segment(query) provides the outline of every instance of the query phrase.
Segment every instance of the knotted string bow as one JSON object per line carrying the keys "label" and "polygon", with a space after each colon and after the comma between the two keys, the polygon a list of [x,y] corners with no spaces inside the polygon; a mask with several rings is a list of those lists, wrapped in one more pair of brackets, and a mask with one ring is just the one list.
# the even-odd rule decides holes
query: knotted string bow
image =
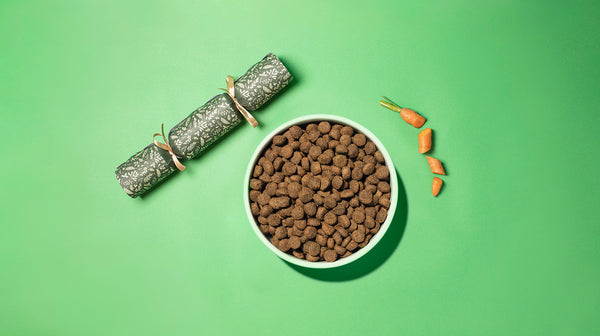
{"label": "knotted string bow", "polygon": [[227,76],[226,79],[227,86],[227,90],[221,88],[221,90],[225,91],[232,100],[238,110],[247,121],[255,128],[258,124],[257,120],[243,107],[235,97],[234,78],[231,76]]}
{"label": "knotted string bow", "polygon": [[[168,143],[166,136],[165,138],[164,128],[164,124],[161,124],[161,128],[162,134],[160,133],[155,133],[153,136],[153,141],[156,146],[164,150],[168,151],[176,167],[181,171],[185,170],[186,167],[182,164],[181,163],[177,157],[177,156],[173,151],[171,147]],[[155,138],[157,136],[162,136],[163,139],[165,143],[158,142]]]}

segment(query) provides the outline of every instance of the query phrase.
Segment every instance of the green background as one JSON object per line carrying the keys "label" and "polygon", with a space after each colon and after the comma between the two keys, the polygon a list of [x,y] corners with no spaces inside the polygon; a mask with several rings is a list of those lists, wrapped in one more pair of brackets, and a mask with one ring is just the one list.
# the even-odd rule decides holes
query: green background
{"label": "green background", "polygon": [[[0,2],[0,124],[2,163],[0,185],[0,335],[391,335],[599,335],[600,329],[600,242],[598,176],[600,82],[600,1],[557,2],[553,1],[255,1],[5,1]],[[289,266],[260,243],[248,223],[242,201],[243,176],[252,152],[265,134],[289,119],[313,113],[329,113],[351,118],[374,132],[390,151],[403,185],[402,200],[388,236],[364,261],[339,270],[311,272]],[[188,168],[143,198],[129,199],[114,177],[114,168],[148,143],[163,122],[169,129],[225,86],[225,75],[241,75],[269,51],[279,55],[297,80],[265,109],[255,114],[262,126],[256,129],[243,125],[199,158],[187,163]],[[435,153],[447,166],[446,186],[438,198],[431,197],[432,175],[423,156],[417,153],[417,130],[404,123],[397,115],[377,105],[381,94],[422,113],[435,133]]]}

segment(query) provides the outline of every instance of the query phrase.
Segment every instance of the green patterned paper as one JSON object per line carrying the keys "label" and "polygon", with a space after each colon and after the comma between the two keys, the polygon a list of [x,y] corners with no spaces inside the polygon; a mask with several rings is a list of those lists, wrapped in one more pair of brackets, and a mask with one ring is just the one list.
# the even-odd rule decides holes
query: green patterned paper
{"label": "green patterned paper", "polygon": [[[198,155],[215,141],[238,125],[244,120],[231,99],[227,94],[220,94],[211,99],[175,126],[169,133],[169,143],[175,154],[182,159],[190,159]],[[168,152],[151,144],[134,155],[125,162],[117,167],[115,174],[124,191],[131,197],[140,196],[168,176],[177,171]],[[246,73],[236,80],[235,87],[236,98],[247,110],[252,111],[256,110],[287,85],[293,78],[286,68],[274,54],[270,53],[249,69]]]}

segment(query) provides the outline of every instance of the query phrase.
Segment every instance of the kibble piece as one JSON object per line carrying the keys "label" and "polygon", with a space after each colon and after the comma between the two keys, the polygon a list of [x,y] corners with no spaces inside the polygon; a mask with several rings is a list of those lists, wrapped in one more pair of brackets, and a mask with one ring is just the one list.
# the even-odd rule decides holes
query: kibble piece
{"label": "kibble piece", "polygon": [[357,166],[355,166],[355,167],[352,171],[352,179],[357,181],[362,179],[364,175],[362,170],[361,167]]}
{"label": "kibble piece", "polygon": [[332,178],[331,185],[334,189],[338,190],[343,186],[343,182],[344,182],[342,177],[340,176],[335,176]]}
{"label": "kibble piece", "polygon": [[302,252],[294,250],[292,253],[295,257],[300,259],[304,259],[304,254]]}
{"label": "kibble piece", "polygon": [[324,222],[330,225],[334,225],[337,221],[337,215],[330,211],[331,212],[326,213],[323,219]]}
{"label": "kibble piece", "polygon": [[383,164],[385,161],[383,154],[379,151],[375,151],[375,153],[373,155],[377,162]]}
{"label": "kibble piece", "polygon": [[387,167],[385,166],[380,166],[376,168],[375,176],[381,180],[387,180],[389,177],[389,171]]}
{"label": "kibble piece", "polygon": [[375,165],[372,163],[366,163],[363,167],[362,171],[364,175],[370,175],[374,173],[375,171]]}
{"label": "kibble piece", "polygon": [[377,190],[377,186],[376,186],[372,184],[368,184],[364,186],[364,189],[368,191],[372,194],[374,194]]}
{"label": "kibble piece", "polygon": [[304,253],[314,256],[318,256],[320,252],[320,245],[313,241],[307,241],[304,245],[303,252],[304,250]]}
{"label": "kibble piece", "polygon": [[387,216],[387,211],[385,208],[381,208],[377,214],[376,218],[375,218],[377,222],[381,224],[382,223],[384,222]]}
{"label": "kibble piece", "polygon": [[290,176],[296,173],[296,168],[297,166],[291,162],[285,162],[282,169],[283,174],[287,176]]}
{"label": "kibble piece", "polygon": [[340,226],[346,229],[350,226],[350,220],[347,215],[342,215],[338,217],[338,222]]}
{"label": "kibble piece", "polygon": [[337,202],[335,200],[332,196],[327,196],[329,197],[325,197],[323,201],[324,206],[328,209],[333,209],[336,205]]}
{"label": "kibble piece", "polygon": [[286,196],[281,196],[283,197],[274,197],[269,200],[269,205],[274,209],[279,209],[287,207],[290,205],[290,198]]}
{"label": "kibble piece", "polygon": [[337,260],[338,255],[335,250],[329,249],[324,252],[324,257],[325,261],[329,262],[333,262]]}
{"label": "kibble piece", "polygon": [[389,183],[382,181],[381,181],[377,184],[377,188],[380,192],[385,193],[390,192],[391,189]]}
{"label": "kibble piece", "polygon": [[281,135],[277,135],[273,137],[273,144],[274,144],[278,146],[283,146],[287,144],[288,140],[285,136]]}
{"label": "kibble piece", "polygon": [[311,189],[305,187],[304,186],[300,192],[298,199],[304,203],[306,204],[312,200],[314,193]]}
{"label": "kibble piece", "polygon": [[272,176],[271,179],[272,182],[279,183],[283,181],[284,179],[284,177],[283,173],[279,172],[275,172]]}
{"label": "kibble piece", "polygon": [[365,145],[367,140],[364,134],[358,133],[359,134],[355,134],[352,138],[352,142],[358,146],[359,147],[361,147]]}
{"label": "kibble piece", "polygon": [[251,202],[251,212],[253,215],[254,216],[258,216],[260,213],[260,209],[257,202],[253,202],[252,204]]}
{"label": "kibble piece", "polygon": [[364,147],[365,153],[368,155],[374,154],[375,153],[377,149],[375,144],[373,142],[369,141],[369,143],[368,141]]}
{"label": "kibble piece", "polygon": [[287,231],[285,227],[281,226],[280,226],[276,228],[275,233],[275,237],[279,239],[282,239],[287,237]]}
{"label": "kibble piece", "polygon": [[294,151],[291,145],[290,146],[289,144],[282,147],[280,154],[283,158],[289,159],[293,155],[293,151]]}
{"label": "kibble piece", "polygon": [[320,260],[320,256],[313,256],[309,254],[308,253],[305,257],[307,258],[305,259],[312,262],[316,262]]}
{"label": "kibble piece", "polygon": [[254,190],[262,190],[264,185],[263,181],[256,179],[251,179],[250,182],[250,188]]}
{"label": "kibble piece", "polygon": [[330,236],[335,232],[335,230],[331,225],[324,223],[322,225],[322,229],[325,234],[325,235]]}
{"label": "kibble piece", "polygon": [[310,217],[314,216],[316,213],[317,207],[315,203],[313,202],[309,202],[304,205],[304,210],[306,215]]}
{"label": "kibble piece", "polygon": [[338,245],[334,246],[334,248],[335,252],[339,255],[342,255],[346,253],[346,249],[343,247],[339,245]]}
{"label": "kibble piece", "polygon": [[287,239],[284,239],[280,240],[278,245],[279,249],[283,252],[287,252],[290,248],[289,244],[289,240]]}
{"label": "kibble piece", "polygon": [[343,126],[340,132],[343,135],[348,135],[350,136],[354,134],[354,130],[349,126]]}
{"label": "kibble piece", "polygon": [[365,237],[365,235],[364,231],[360,230],[356,229],[358,230],[353,231],[351,235],[353,241],[357,243],[360,243],[364,241]]}
{"label": "kibble piece", "polygon": [[308,240],[316,238],[317,230],[315,227],[311,226],[307,226],[304,231],[304,235]]}
{"label": "kibble piece", "polygon": [[335,148],[335,153],[337,154],[344,155],[348,154],[348,150],[347,146],[339,142],[338,143]]}
{"label": "kibble piece", "polygon": [[326,121],[323,121],[318,124],[318,130],[323,134],[329,133],[331,129],[331,127],[330,123]]}
{"label": "kibble piece", "polygon": [[304,211],[303,207],[299,206],[295,206],[291,213],[292,218],[299,220],[303,218],[304,216]]}
{"label": "kibble piece", "polygon": [[354,144],[349,144],[347,148],[348,150],[348,157],[354,159],[358,157],[359,151],[358,147]]}
{"label": "kibble piece", "polygon": [[339,140],[340,144],[341,144],[345,146],[349,146],[352,142],[352,138],[348,135],[342,135]]}
{"label": "kibble piece", "polygon": [[[335,225],[335,230],[342,236],[340,237],[344,237],[344,238],[348,236],[348,232],[347,231],[343,226],[339,225],[337,225],[336,227]],[[349,220],[348,223],[349,225]],[[340,217],[342,217],[341,215]],[[346,218],[347,220],[347,217]]]}
{"label": "kibble piece", "polygon": [[301,243],[300,238],[296,236],[291,236],[288,241],[290,249],[296,249],[300,247]]}
{"label": "kibble piece", "polygon": [[321,246],[326,246],[327,242],[327,238],[324,236],[320,234],[317,234],[315,241]]}
{"label": "kibble piece", "polygon": [[263,169],[262,165],[256,165],[253,172],[253,177],[258,177],[263,173]]}
{"label": "kibble piece", "polygon": [[316,217],[317,219],[322,220],[323,220],[324,216],[327,212],[327,209],[324,207],[319,207],[317,210]]}
{"label": "kibble piece", "polygon": [[352,219],[358,224],[359,224],[363,223],[365,219],[365,215],[364,211],[360,208],[357,209],[356,208],[352,215]]}
{"label": "kibble piece", "polygon": [[342,155],[336,155],[333,159],[333,164],[337,167],[341,168],[347,165],[347,160],[346,156]]}

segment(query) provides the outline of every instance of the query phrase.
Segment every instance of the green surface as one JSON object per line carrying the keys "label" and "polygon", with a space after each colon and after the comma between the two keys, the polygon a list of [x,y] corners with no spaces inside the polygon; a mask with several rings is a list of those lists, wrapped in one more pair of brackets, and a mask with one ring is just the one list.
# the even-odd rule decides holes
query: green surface
{"label": "green surface", "polygon": [[[285,2],[167,1],[5,1],[0,2],[0,99],[2,146],[0,222],[0,334],[5,335],[392,335],[600,335],[600,242],[598,177],[592,170],[598,168],[600,85],[600,2],[492,1]],[[242,203],[242,181],[249,157],[263,136],[282,122],[311,113],[339,114],[361,123],[377,135],[391,153],[404,186],[406,212],[398,214],[384,244],[365,263],[335,272],[305,272],[289,266],[263,247],[249,226]],[[145,198],[129,199],[113,176],[114,168],[148,143],[164,122],[169,128],[218,92],[228,74],[238,76],[270,51],[279,55],[298,81],[256,116],[262,127],[255,129],[244,125]],[[398,115],[377,106],[381,94],[422,113],[435,132],[435,155],[447,165],[446,186],[438,198],[431,197],[431,175],[424,157],[417,153],[417,131],[403,122]]]}

